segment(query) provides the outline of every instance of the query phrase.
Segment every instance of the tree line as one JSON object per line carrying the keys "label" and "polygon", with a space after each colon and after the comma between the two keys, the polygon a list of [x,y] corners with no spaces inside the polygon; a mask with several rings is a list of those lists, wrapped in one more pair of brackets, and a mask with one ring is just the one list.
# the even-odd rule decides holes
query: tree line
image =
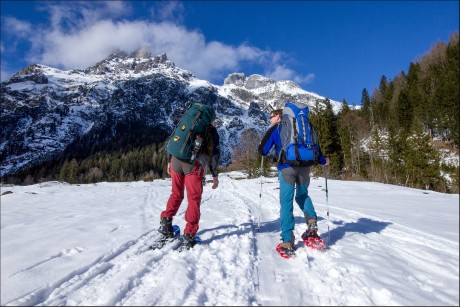
{"label": "tree line", "polygon": [[98,152],[85,158],[71,157],[60,162],[56,160],[46,162],[34,167],[23,170],[16,174],[4,177],[4,183],[17,184],[31,184],[49,181],[62,181],[74,184],[79,183],[83,184],[107,181],[110,182],[149,181],[166,177],[166,156],[164,152],[160,151],[161,144],[152,144],[139,148],[135,148],[125,151],[117,150],[110,152]]}

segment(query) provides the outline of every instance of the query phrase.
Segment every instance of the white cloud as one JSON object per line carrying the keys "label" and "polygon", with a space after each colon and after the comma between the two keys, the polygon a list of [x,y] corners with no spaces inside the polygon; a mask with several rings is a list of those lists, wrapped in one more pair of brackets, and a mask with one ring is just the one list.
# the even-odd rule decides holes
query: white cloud
{"label": "white cloud", "polygon": [[6,29],[7,33],[8,32],[14,33],[14,35],[20,38],[25,38],[29,37],[32,33],[32,26],[30,23],[19,20],[16,18],[8,16],[4,18],[3,25]]}
{"label": "white cloud", "polygon": [[172,22],[179,23],[183,22],[183,18],[182,14],[184,11],[184,7],[182,3],[178,1],[159,1],[155,7],[152,7],[151,12],[152,17],[160,21],[167,21]]}
{"label": "white cloud", "polygon": [[115,24],[107,19],[96,23],[75,33],[64,33],[58,30],[48,33],[44,32],[32,39],[33,45],[36,47],[32,49],[30,56],[31,61],[64,68],[64,69],[85,68],[92,65],[106,57],[116,48],[127,50],[136,49],[134,46],[140,47],[144,40],[147,27],[143,22],[127,23],[121,23]]}
{"label": "white cloud", "polygon": [[277,65],[273,70],[266,72],[266,75],[271,78],[275,80],[292,80],[295,82],[299,84],[308,84],[312,82],[315,77],[315,75],[311,73],[304,76],[297,74],[294,70],[287,68],[283,65]]}
{"label": "white cloud", "polygon": [[63,4],[56,4],[56,2],[45,2],[37,9],[50,13],[50,18],[51,28],[56,30],[59,29],[63,31],[70,32],[77,31],[105,18],[118,18],[123,16],[127,16],[133,11],[130,3],[126,1],[70,1]]}
{"label": "white cloud", "polygon": [[296,75],[293,80],[297,83],[302,84],[309,84],[314,81],[315,75],[316,74],[310,73],[306,75]]}
{"label": "white cloud", "polygon": [[276,53],[267,52],[254,47],[243,45],[235,47],[215,41],[207,42],[203,34],[199,32],[188,30],[182,26],[167,22],[156,23],[141,21],[127,21],[115,22],[107,19],[99,21],[72,33],[65,32],[60,28],[54,29],[51,33],[45,30],[37,33],[31,40],[34,47],[30,55],[30,61],[60,67],[64,69],[85,68],[96,63],[106,57],[116,48],[130,52],[144,46],[149,46],[153,54],[159,54],[165,52],[168,56],[177,66],[189,70],[201,78],[209,79],[225,71],[231,71],[239,69],[243,61],[270,62],[276,57]]}
{"label": "white cloud", "polygon": [[61,5],[45,3],[45,8],[50,14],[49,24],[45,27],[34,26],[34,35],[24,35],[18,33],[29,33],[31,28],[30,24],[10,19],[10,25],[23,39],[27,39],[32,44],[28,56],[28,62],[33,63],[39,63],[64,69],[85,68],[94,64],[108,56],[115,48],[130,52],[144,46],[150,47],[152,54],[160,54],[165,52],[170,60],[174,62],[177,66],[190,71],[200,78],[212,81],[222,77],[231,72],[240,72],[245,64],[258,65],[264,67],[277,67],[268,74],[275,79],[290,79],[302,83],[308,82],[314,76],[310,75],[304,77],[296,75],[294,71],[280,64],[285,57],[283,53],[263,50],[243,43],[237,47],[216,41],[207,42],[205,36],[197,30],[190,30],[180,24],[184,7],[180,2],[158,2],[150,11],[155,20],[131,20],[119,18],[129,15],[132,9],[128,2],[120,1],[88,2],[84,1],[79,3],[72,2]]}

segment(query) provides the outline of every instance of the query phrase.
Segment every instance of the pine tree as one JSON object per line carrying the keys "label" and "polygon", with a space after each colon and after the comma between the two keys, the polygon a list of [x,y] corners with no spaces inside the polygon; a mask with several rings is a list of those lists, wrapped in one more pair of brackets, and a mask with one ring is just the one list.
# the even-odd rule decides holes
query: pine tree
{"label": "pine tree", "polygon": [[388,135],[388,164],[387,162],[388,170],[388,183],[402,184],[405,179],[403,175],[404,173],[404,156],[403,154],[407,146],[406,141],[403,134],[402,136],[397,134],[394,128],[390,126]]}
{"label": "pine tree", "polygon": [[405,147],[404,157],[406,180],[405,184],[417,188],[433,189],[440,182],[440,158],[438,153],[431,144],[429,135],[423,129],[423,127],[420,121],[416,121],[413,126],[413,134],[407,139],[407,147]]}
{"label": "pine tree", "polygon": [[326,108],[321,108],[318,102],[314,110],[315,112],[310,113],[310,119],[317,131],[319,142],[323,155],[327,156],[331,161],[330,172],[331,175],[336,176],[340,174],[343,168],[343,159],[341,151],[340,140],[338,129],[338,119],[333,111],[331,101],[327,98],[322,101],[325,107]]}
{"label": "pine tree", "polygon": [[412,120],[413,116],[411,102],[409,98],[409,96],[406,89],[404,89],[399,93],[398,100],[398,107],[397,114],[399,126],[401,129],[407,133],[412,125]]}
{"label": "pine tree", "polygon": [[407,115],[411,122],[406,128],[410,129],[412,125],[412,121],[417,120],[421,120],[422,116],[421,107],[419,106],[423,105],[423,99],[421,94],[420,77],[420,65],[418,64],[410,63],[409,70],[406,79],[406,88],[407,96],[409,104],[407,110],[406,108]]}
{"label": "pine tree", "polygon": [[458,148],[459,144],[459,111],[460,113],[459,102],[460,98],[459,93],[459,81],[460,77],[459,70],[459,36],[458,32],[456,34],[452,35],[446,49],[446,61],[443,72],[440,76],[441,80],[440,89],[440,97],[442,97],[441,104],[443,128],[445,128],[446,134],[446,138],[452,141]]}
{"label": "pine tree", "polygon": [[373,126],[374,123],[372,106],[371,104],[371,100],[369,96],[369,94],[366,88],[362,89],[361,108],[360,115],[371,125],[369,126]]}
{"label": "pine tree", "polygon": [[339,127],[338,131],[340,138],[340,142],[342,151],[343,159],[343,164],[344,162],[343,169],[345,174],[350,176],[354,173],[353,163],[352,165],[353,160],[352,131],[352,118],[350,109],[347,104],[345,100],[342,103],[342,107],[339,116]]}
{"label": "pine tree", "polygon": [[375,127],[372,133],[372,139],[369,144],[369,151],[370,171],[369,173],[371,181],[372,180],[383,182],[388,182],[388,176],[387,171],[385,167],[386,153],[386,147],[378,129]]}
{"label": "pine tree", "polygon": [[69,163],[66,159],[60,169],[59,178],[60,181],[67,182],[69,177]]}
{"label": "pine tree", "polygon": [[68,169],[68,178],[67,178],[69,183],[77,183],[78,181],[78,174],[79,168],[77,160],[74,158],[70,161]]}
{"label": "pine tree", "polygon": [[372,105],[373,113],[375,116],[374,120],[376,124],[380,127],[384,127],[389,117],[390,102],[391,100],[392,92],[390,88],[390,85],[386,77],[387,76],[382,75],[380,82],[378,91],[378,95],[374,95],[374,100],[372,100]]}

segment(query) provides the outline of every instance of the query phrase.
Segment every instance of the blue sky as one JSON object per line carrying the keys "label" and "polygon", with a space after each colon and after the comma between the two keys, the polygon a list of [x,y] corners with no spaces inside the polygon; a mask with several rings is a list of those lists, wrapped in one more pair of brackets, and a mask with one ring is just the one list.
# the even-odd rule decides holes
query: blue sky
{"label": "blue sky", "polygon": [[199,78],[220,86],[229,73],[259,74],[278,80],[293,80],[306,90],[339,101],[346,99],[349,104],[360,104],[362,89],[366,88],[371,94],[378,85],[382,74],[391,80],[401,71],[407,72],[410,63],[420,58],[438,41],[447,43],[451,34],[459,30],[459,1],[180,1],[9,1],[1,0],[1,80],[6,80],[18,70],[30,64],[39,63],[66,70],[88,67],[105,58],[117,47],[128,52],[147,46],[155,56],[164,52],[178,67],[189,70]]}

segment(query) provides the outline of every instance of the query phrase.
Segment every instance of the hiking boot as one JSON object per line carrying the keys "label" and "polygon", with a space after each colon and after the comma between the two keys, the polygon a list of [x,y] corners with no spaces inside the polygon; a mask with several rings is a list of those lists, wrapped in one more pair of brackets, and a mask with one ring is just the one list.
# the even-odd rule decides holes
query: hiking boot
{"label": "hiking boot", "polygon": [[281,247],[284,249],[288,249],[293,248],[293,243],[291,242],[284,242],[284,240],[281,244]]}
{"label": "hiking boot", "polygon": [[279,249],[280,251],[289,256],[291,256],[295,255],[295,251],[293,242],[284,242],[284,241],[280,244]]}
{"label": "hiking boot", "polygon": [[158,230],[162,235],[168,238],[170,238],[174,237],[174,232],[172,226],[172,218],[171,218],[166,217],[162,218],[160,222],[160,226]]}
{"label": "hiking boot", "polygon": [[181,250],[193,248],[196,244],[195,236],[189,235],[191,234],[184,234],[183,236],[183,240],[181,248]]}
{"label": "hiking boot", "polygon": [[308,219],[307,224],[308,228],[307,229],[302,235],[302,239],[311,238],[309,237],[317,238],[319,237],[317,233],[318,232],[318,228],[316,219]]}

